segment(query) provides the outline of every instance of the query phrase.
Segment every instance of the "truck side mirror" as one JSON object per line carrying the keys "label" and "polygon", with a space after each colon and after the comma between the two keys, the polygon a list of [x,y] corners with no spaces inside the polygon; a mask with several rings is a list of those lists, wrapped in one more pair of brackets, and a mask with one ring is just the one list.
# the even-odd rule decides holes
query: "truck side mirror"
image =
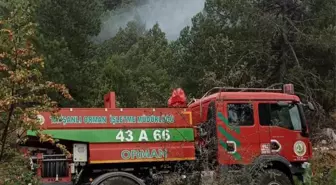
{"label": "truck side mirror", "polygon": [[308,102],[307,105],[309,109],[309,110],[314,111],[315,111],[315,109],[314,105],[310,102]]}
{"label": "truck side mirror", "polygon": [[281,107],[285,107],[289,105],[287,102],[279,101],[278,100],[277,105]]}

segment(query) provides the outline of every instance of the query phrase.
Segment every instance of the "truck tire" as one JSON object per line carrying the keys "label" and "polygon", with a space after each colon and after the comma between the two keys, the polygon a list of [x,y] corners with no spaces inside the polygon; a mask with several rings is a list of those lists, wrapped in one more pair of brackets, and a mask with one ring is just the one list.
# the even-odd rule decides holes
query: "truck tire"
{"label": "truck tire", "polygon": [[122,172],[110,172],[112,173],[107,173],[102,175],[92,181],[91,185],[146,185],[140,179],[133,175],[128,173]]}
{"label": "truck tire", "polygon": [[286,174],[279,170],[273,169],[268,169],[263,172],[265,173],[261,173],[258,175],[257,182],[254,184],[257,185],[292,185],[292,183],[289,178]]}

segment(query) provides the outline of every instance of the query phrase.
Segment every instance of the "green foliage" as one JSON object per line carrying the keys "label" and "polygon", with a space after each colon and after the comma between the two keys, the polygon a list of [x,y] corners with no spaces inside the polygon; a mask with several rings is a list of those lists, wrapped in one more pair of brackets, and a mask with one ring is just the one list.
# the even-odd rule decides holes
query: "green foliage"
{"label": "green foliage", "polygon": [[[112,38],[101,43],[93,43],[91,38],[99,33],[105,10],[119,11],[116,9],[125,5],[136,5],[141,2],[115,1],[60,1],[48,0],[40,3],[36,16],[39,26],[39,50],[46,58],[46,67],[44,73],[47,79],[66,84],[76,101],[70,102],[55,95],[61,106],[81,107],[86,106],[92,107],[103,105],[103,95],[109,91],[116,91],[121,106],[164,106],[171,88],[180,86],[185,89],[189,96],[199,97],[206,91],[214,86],[257,87],[264,87],[279,82],[289,82],[294,83],[297,91],[305,99],[314,100],[327,111],[333,110],[333,82],[335,50],[335,40],[334,17],[327,15],[332,14],[332,9],[335,5],[334,1],[322,2],[285,2],[279,5],[274,1],[249,2],[245,1],[211,0],[206,1],[204,10],[195,16],[192,21],[192,26],[183,29],[178,40],[169,43],[157,24],[150,30],[146,30],[144,24],[138,21],[128,23],[127,27],[122,29]],[[283,11],[282,7],[287,7],[289,11]],[[321,92],[326,95],[320,97]]]}
{"label": "green foliage", "polygon": [[104,94],[110,91],[115,91],[117,94],[117,98],[120,104],[118,105],[125,107],[138,107],[161,106],[165,106],[167,99],[171,90],[171,85],[170,78],[167,72],[163,67],[164,63],[167,63],[171,57],[171,53],[164,33],[160,30],[159,25],[155,25],[152,29],[145,31],[142,25],[131,21],[125,29],[121,29],[114,38],[105,42],[100,50],[101,56],[97,61],[105,67],[100,69],[100,71],[96,79],[97,82],[93,88],[93,94],[95,94],[92,105],[96,106],[103,105],[101,100]]}
{"label": "green foliage", "polygon": [[75,101],[70,102],[56,95],[52,94],[60,102],[60,106],[71,106],[75,107],[80,106],[84,106],[86,95],[85,91],[87,91],[93,83],[89,73],[92,73],[92,65],[91,58],[95,56],[96,47],[89,38],[96,35],[99,33],[101,24],[100,17],[103,11],[103,7],[101,1],[97,0],[76,0],[72,1],[62,0],[47,0],[45,1],[40,1],[38,9],[36,13],[36,20],[38,23],[38,34],[39,38],[38,49],[46,58],[46,65],[44,75],[47,79],[59,83],[64,83],[69,89],[74,98]]}
{"label": "green foliage", "polygon": [[103,3],[106,10],[113,10],[120,9],[122,7],[126,7],[138,5],[138,4],[146,2],[146,0],[102,0]]}
{"label": "green foliage", "polygon": [[144,25],[140,22],[133,21],[128,23],[126,28],[122,29],[120,29],[118,33],[114,37],[110,39],[105,41],[100,47],[99,55],[103,58],[114,54],[123,55],[127,53],[133,45],[137,43],[139,41],[140,37],[144,36],[145,32],[146,32],[145,25]]}
{"label": "green foliage", "polygon": [[[312,165],[308,167],[304,175],[305,181],[306,183],[303,185],[321,185],[319,184],[328,185],[335,185],[336,183],[336,165],[335,167],[336,159],[336,151],[334,150],[322,150],[322,148],[321,147],[319,151],[315,151],[314,154],[313,158],[311,161]],[[295,180],[295,184],[298,185],[302,185],[304,184],[296,179]]]}
{"label": "green foliage", "polygon": [[260,20],[251,20],[251,17],[258,17],[259,13],[256,8],[244,1],[206,1],[205,10],[194,17],[192,27],[187,27],[182,31],[181,35],[176,44],[176,54],[174,54],[179,56],[176,62],[179,67],[182,83],[188,92],[195,96],[199,96],[213,86],[258,86],[260,82],[257,78],[257,74],[255,69],[256,63],[266,61],[268,56],[263,53],[269,52],[269,46],[260,40],[266,35],[260,35],[260,29],[256,30],[259,25],[267,26],[258,22]]}
{"label": "green foliage", "polygon": [[[32,13],[36,7],[35,1],[16,1],[7,2],[6,7],[9,11],[0,18],[0,74],[1,78],[0,85],[1,86],[0,97],[0,184],[20,184],[35,183],[36,181],[23,162],[22,156],[18,155],[17,146],[26,139],[23,136],[27,130],[35,130],[39,133],[39,120],[37,116],[40,112],[57,112],[57,104],[46,94],[49,92],[57,92],[61,94],[65,97],[71,99],[65,86],[48,81],[43,78],[42,72],[44,69],[44,63],[43,58],[37,51],[35,47],[36,27]],[[40,140],[54,143],[51,137],[40,133]]]}
{"label": "green foliage", "polygon": [[29,167],[30,167],[29,159],[22,155],[21,155],[14,150],[10,149],[7,150],[7,155],[11,157],[11,161],[3,161],[0,165],[0,179],[1,177],[0,183],[3,185],[26,185],[30,183],[32,185],[39,185],[41,184],[39,180],[34,173]]}
{"label": "green foliage", "polygon": [[180,37],[172,46],[174,50],[174,66],[179,66],[174,69],[169,69],[173,74],[178,75],[179,81],[189,94],[197,97],[213,86],[245,86],[263,87],[280,82],[287,82],[294,83],[297,91],[305,99],[316,100],[315,104],[321,104],[325,110],[331,110],[334,106],[332,99],[335,92],[334,84],[335,64],[336,35],[335,28],[336,16],[326,16],[334,15],[335,1],[304,2],[298,1],[285,1],[279,4],[278,1],[240,1],[218,0],[207,0],[204,11],[194,17],[192,26],[182,30]]}

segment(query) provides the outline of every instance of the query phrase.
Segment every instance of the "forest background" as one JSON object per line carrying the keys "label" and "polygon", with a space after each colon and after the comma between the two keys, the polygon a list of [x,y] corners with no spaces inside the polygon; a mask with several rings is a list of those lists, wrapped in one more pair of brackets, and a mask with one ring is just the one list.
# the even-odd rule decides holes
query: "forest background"
{"label": "forest background", "polygon": [[[57,101],[59,107],[103,107],[103,95],[110,91],[116,91],[118,107],[166,107],[172,89],[179,87],[183,88],[189,99],[201,97],[205,92],[215,86],[250,87],[266,87],[278,83],[293,83],[297,94],[305,101],[313,102],[317,110],[313,113],[306,113],[312,125],[313,139],[318,146],[323,137],[323,130],[327,128],[335,128],[336,90],[336,0],[330,0],[263,0],[257,1],[235,0],[187,0],[183,1],[171,0],[52,0],[0,0],[0,8],[1,52],[10,47],[4,40],[8,37],[7,27],[16,30],[20,30],[23,38],[29,37],[35,51],[44,61],[39,77],[45,81],[51,81],[65,86],[57,86],[59,91],[67,88],[72,98],[62,96],[55,92],[48,92],[50,99]],[[5,87],[6,83],[2,79],[0,92],[2,101],[8,94]],[[29,30],[35,34],[23,34],[28,26],[36,25]],[[4,124],[0,126],[2,137],[7,132]],[[0,71],[4,72],[5,66],[0,66]],[[3,147],[6,140],[1,137]],[[4,80],[6,75],[1,74]]]}

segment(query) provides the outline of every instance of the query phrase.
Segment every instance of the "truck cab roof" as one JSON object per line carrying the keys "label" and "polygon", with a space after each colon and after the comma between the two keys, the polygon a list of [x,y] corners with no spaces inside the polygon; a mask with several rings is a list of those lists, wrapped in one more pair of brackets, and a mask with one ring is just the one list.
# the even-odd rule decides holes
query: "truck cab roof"
{"label": "truck cab roof", "polygon": [[189,105],[189,107],[192,107],[199,106],[200,103],[206,103],[213,100],[227,100],[248,101],[273,101],[271,100],[278,101],[300,101],[299,97],[295,95],[277,92],[216,92],[216,93],[206,96],[200,99],[198,99]]}

